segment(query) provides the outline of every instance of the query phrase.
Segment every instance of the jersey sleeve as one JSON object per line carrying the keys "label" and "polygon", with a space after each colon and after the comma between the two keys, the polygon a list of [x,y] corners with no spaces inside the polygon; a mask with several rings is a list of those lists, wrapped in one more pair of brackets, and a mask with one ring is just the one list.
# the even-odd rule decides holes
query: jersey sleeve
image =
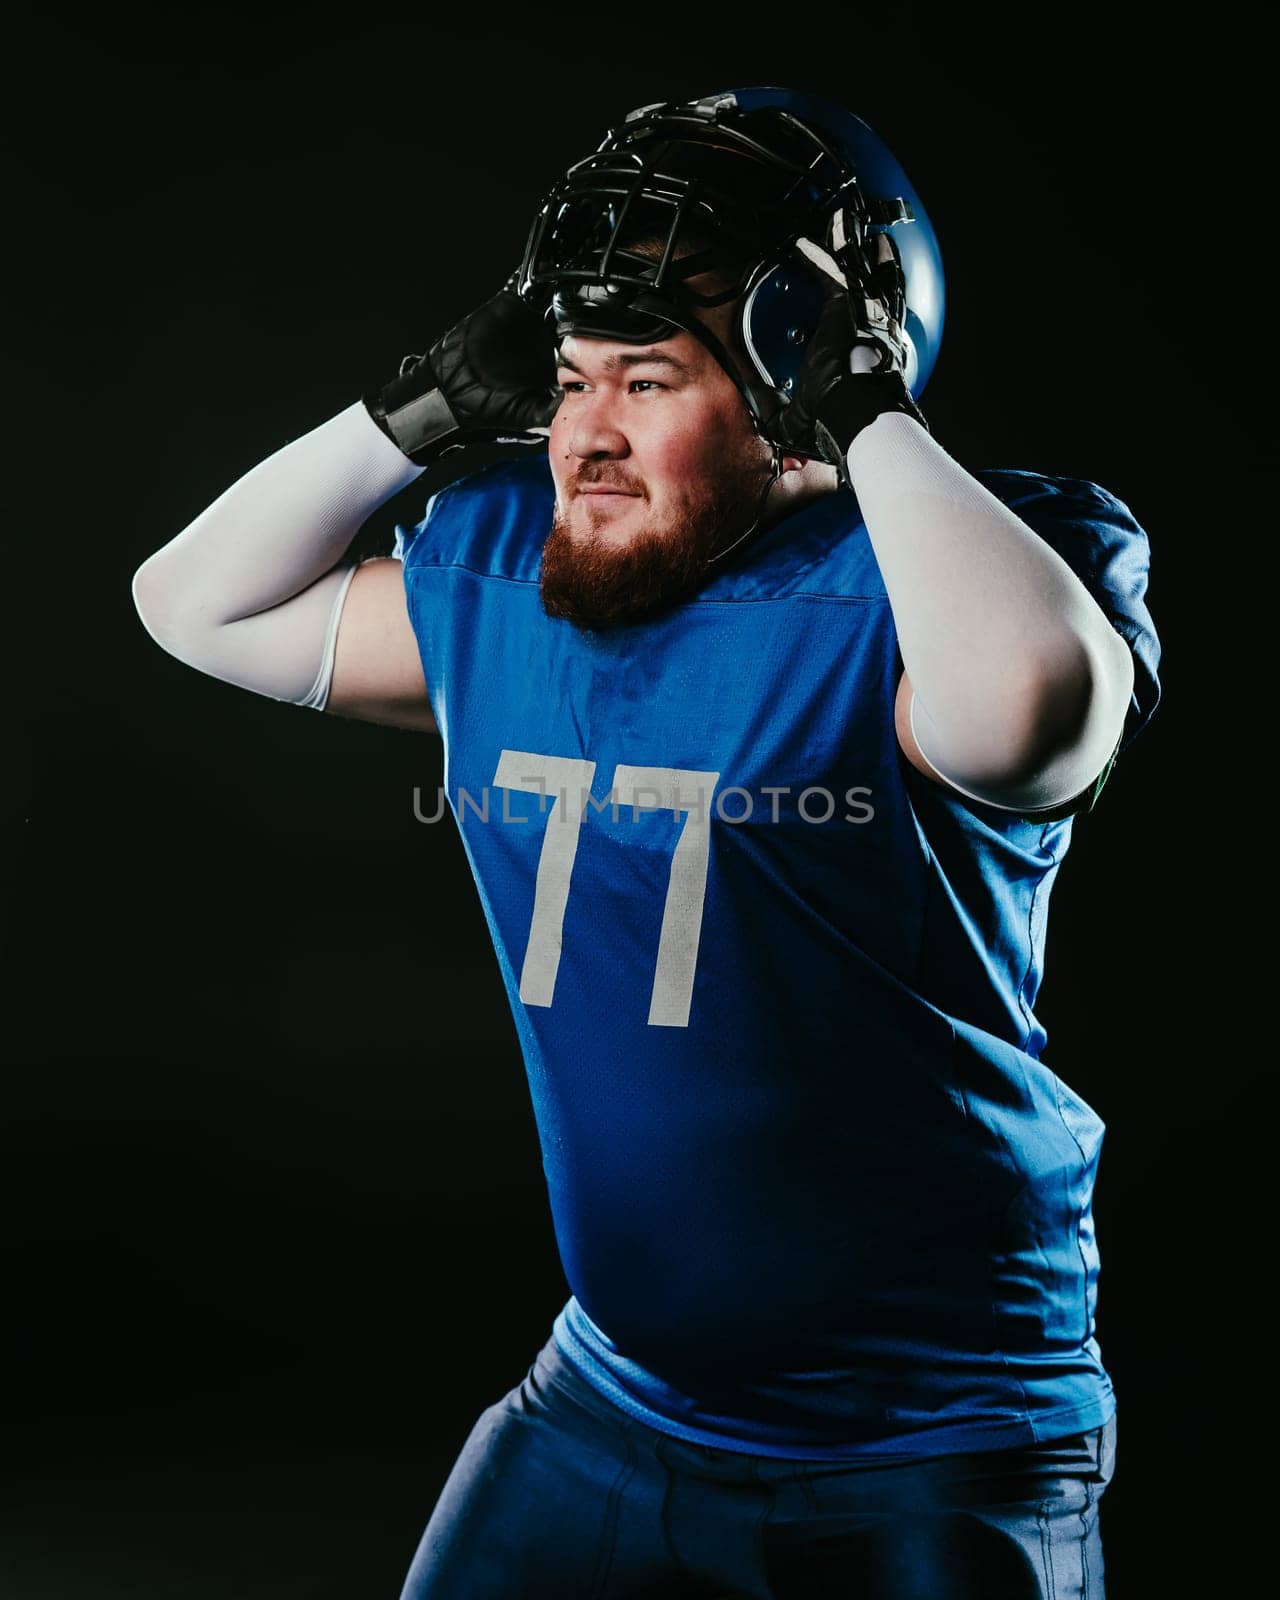
{"label": "jersey sleeve", "polygon": [[1118,758],[1150,720],[1160,702],[1160,642],[1147,602],[1150,555],[1149,537],[1127,504],[1099,486],[1085,480],[1010,472],[980,473],[985,484],[1069,565],[1130,649],[1134,667],[1134,684],[1122,730],[1104,770],[1085,792],[1053,809],[1026,814],[1030,821],[1048,821],[1092,810]]}
{"label": "jersey sleeve", "polygon": [[422,540],[426,539],[428,526],[432,511],[439,498],[439,492],[431,495],[427,501],[421,519],[411,527],[397,522],[395,528],[395,537],[391,557],[404,563],[412,564],[413,552],[420,547]]}

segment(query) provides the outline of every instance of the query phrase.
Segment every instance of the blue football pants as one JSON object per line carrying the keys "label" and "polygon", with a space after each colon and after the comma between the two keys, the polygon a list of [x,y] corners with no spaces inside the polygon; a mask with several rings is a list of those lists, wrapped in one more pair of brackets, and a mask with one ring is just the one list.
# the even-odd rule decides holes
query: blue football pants
{"label": "blue football pants", "polygon": [[625,1413],[581,1378],[549,1339],[522,1382],[480,1414],[434,1507],[405,1583],[400,1600],[1105,1600],[1098,1505],[1115,1467],[1115,1418],[1102,1427],[1039,1445],[893,1464],[790,1460],[715,1449],[663,1434]]}

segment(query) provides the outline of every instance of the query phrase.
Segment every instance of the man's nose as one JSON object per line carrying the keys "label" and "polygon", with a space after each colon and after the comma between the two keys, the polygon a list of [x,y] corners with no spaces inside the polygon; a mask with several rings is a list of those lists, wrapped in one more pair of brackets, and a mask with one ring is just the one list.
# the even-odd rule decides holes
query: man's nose
{"label": "man's nose", "polygon": [[599,393],[577,400],[567,435],[568,448],[581,457],[599,455],[615,456],[628,454],[629,444],[618,420],[615,402],[607,395]]}

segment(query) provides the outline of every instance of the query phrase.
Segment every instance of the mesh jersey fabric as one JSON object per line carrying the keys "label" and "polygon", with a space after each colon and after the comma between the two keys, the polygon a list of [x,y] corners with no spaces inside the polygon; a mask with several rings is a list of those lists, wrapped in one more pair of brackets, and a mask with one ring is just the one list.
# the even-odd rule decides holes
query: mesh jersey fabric
{"label": "mesh jersey fabric", "polygon": [[[1038,1442],[1108,1421],[1116,1401],[1094,1332],[1099,1254],[1090,1204],[1105,1125],[1041,1058],[1047,1035],[1036,1017],[1049,895],[1075,820],[1032,821],[963,797],[922,777],[899,754],[892,712],[903,664],[888,601],[854,493],[841,489],[791,512],[689,601],[655,620],[586,634],[542,610],[537,576],[555,499],[545,455],[489,466],[433,494],[419,523],[396,529],[408,607],[443,748],[444,785],[486,916],[524,1056],[557,1242],[571,1295],[553,1326],[564,1355],[598,1391],[662,1432],[723,1449],[805,1459],[906,1458]],[[1125,504],[1088,481],[993,468],[974,474],[1070,563],[1134,651],[1135,680],[1122,751],[1156,710],[1160,646],[1145,602],[1149,541]]]}

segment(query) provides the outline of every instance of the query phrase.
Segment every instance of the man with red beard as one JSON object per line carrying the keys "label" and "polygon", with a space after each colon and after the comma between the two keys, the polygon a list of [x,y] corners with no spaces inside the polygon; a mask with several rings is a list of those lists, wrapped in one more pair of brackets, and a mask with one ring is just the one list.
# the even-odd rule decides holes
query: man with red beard
{"label": "man with red beard", "polygon": [[[788,266],[822,287],[780,418],[756,408],[740,297],[695,313],[684,303],[553,302],[554,328],[514,281],[357,403],[256,466],[134,575],[134,601],[154,638],[199,669],[281,700],[442,735],[450,788],[527,1065],[556,1235],[571,1295],[526,1377],[480,1415],[434,1508],[404,1588],[405,1600],[887,1596],[895,1600],[1102,1600],[1099,1504],[1114,1463],[1115,1400],[1093,1330],[1097,1260],[1090,1206],[1103,1123],[1041,1059],[1046,1035],[1035,1016],[1048,894],[1072,827],[1158,700],[1158,643],[1144,602],[1148,541],[1126,506],[1096,484],[1014,469],[968,472],[933,439],[910,391],[899,258],[883,232],[856,247],[842,203],[789,243]],[[398,536],[395,557],[352,564],[347,550],[366,517],[446,452],[477,439],[547,446],[450,482]],[[625,249],[628,271],[657,257],[643,228]],[[466,1341],[470,1307],[441,1309]]]}

